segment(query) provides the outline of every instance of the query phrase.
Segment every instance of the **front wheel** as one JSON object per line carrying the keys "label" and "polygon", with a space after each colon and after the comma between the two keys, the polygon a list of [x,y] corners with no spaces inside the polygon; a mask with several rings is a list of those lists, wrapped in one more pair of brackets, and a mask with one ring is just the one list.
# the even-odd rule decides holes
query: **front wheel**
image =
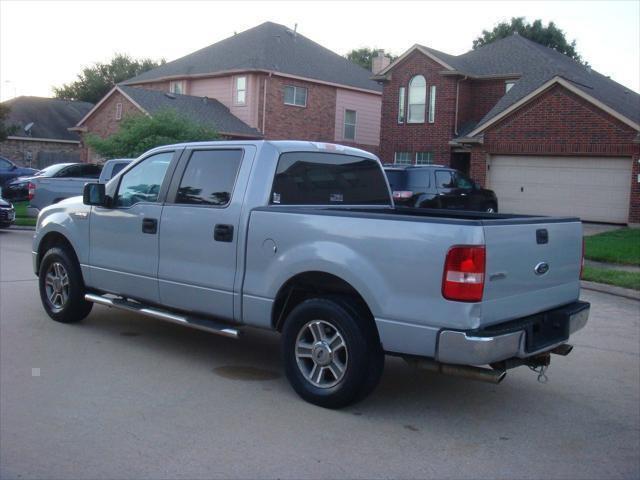
{"label": "front wheel", "polygon": [[39,288],[41,301],[46,312],[53,320],[64,323],[73,323],[78,322],[85,318],[91,311],[93,304],[84,300],[85,289],[79,265],[67,250],[55,247],[47,251],[41,262],[39,272]]}
{"label": "front wheel", "polygon": [[320,406],[330,408],[344,407],[365,397],[375,388],[381,376],[384,364],[384,356],[375,327],[364,310],[350,299],[334,298],[315,298],[304,301],[294,308],[288,316],[283,329],[283,358],[286,375],[294,389],[303,399]]}

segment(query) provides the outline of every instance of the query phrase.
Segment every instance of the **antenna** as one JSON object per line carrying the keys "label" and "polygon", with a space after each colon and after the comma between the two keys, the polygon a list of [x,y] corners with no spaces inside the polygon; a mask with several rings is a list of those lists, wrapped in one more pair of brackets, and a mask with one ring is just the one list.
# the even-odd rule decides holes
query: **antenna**
{"label": "antenna", "polygon": [[298,24],[296,22],[294,25],[294,29],[293,33],[294,39],[297,35],[297,28]]}

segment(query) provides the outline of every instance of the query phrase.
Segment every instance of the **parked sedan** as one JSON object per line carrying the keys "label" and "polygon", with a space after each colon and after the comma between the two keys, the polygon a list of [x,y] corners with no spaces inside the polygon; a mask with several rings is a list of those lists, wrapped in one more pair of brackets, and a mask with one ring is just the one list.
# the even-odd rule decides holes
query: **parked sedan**
{"label": "parked sedan", "polygon": [[393,195],[395,205],[422,208],[438,208],[481,211],[492,213],[498,212],[498,201],[494,192],[490,190],[481,188],[473,181],[457,170],[438,165],[416,166],[399,166],[395,165],[384,167]]}
{"label": "parked sedan", "polygon": [[17,177],[31,175],[35,174],[37,170],[31,168],[23,167],[18,166],[10,160],[0,156],[0,187],[4,187],[6,183]]}
{"label": "parked sedan", "polygon": [[8,228],[14,223],[15,219],[15,210],[12,204],[4,199],[0,195],[0,228]]}

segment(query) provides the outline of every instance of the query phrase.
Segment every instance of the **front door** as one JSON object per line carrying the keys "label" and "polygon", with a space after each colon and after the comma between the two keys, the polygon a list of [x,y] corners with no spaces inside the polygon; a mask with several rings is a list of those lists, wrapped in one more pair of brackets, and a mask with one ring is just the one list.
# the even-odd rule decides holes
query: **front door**
{"label": "front door", "polygon": [[438,205],[440,208],[453,209],[467,209],[467,198],[468,192],[459,188],[457,176],[456,172],[452,170],[436,170],[435,177],[437,191]]}
{"label": "front door", "polygon": [[172,151],[152,154],[120,177],[112,208],[94,207],[91,215],[90,236],[90,273],[89,278],[90,286],[100,290],[150,302],[159,302],[157,274],[158,268],[158,251],[159,247],[158,234],[160,227],[164,191],[168,188],[168,177],[167,173],[176,153]]}
{"label": "front door", "polygon": [[160,247],[159,282],[160,300],[162,304],[185,311],[203,314],[214,313],[225,320],[233,320],[234,287],[237,249],[239,238],[239,220],[243,202],[244,189],[239,186],[246,185],[255,148],[247,146],[234,148],[227,147],[218,149],[186,149],[174,176],[163,212],[160,230]]}

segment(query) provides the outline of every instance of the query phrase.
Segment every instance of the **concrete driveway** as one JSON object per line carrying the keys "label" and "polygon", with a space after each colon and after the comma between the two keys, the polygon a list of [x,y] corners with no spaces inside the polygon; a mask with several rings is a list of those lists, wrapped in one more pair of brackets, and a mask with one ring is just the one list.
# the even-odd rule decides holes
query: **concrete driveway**
{"label": "concrete driveway", "polygon": [[567,358],[553,358],[547,385],[536,382],[536,375],[525,367],[510,372],[504,382],[497,386],[415,371],[396,358],[388,358],[381,385],[367,401],[340,411],[325,410],[300,401],[282,375],[277,335],[252,330],[240,342],[98,307],[82,324],[65,325],[52,322],[40,307],[36,281],[30,270],[30,232],[0,232],[0,478],[76,478],[474,478],[639,478],[640,470],[640,302],[587,291],[582,297],[593,304],[590,324],[574,337],[575,351]]}

